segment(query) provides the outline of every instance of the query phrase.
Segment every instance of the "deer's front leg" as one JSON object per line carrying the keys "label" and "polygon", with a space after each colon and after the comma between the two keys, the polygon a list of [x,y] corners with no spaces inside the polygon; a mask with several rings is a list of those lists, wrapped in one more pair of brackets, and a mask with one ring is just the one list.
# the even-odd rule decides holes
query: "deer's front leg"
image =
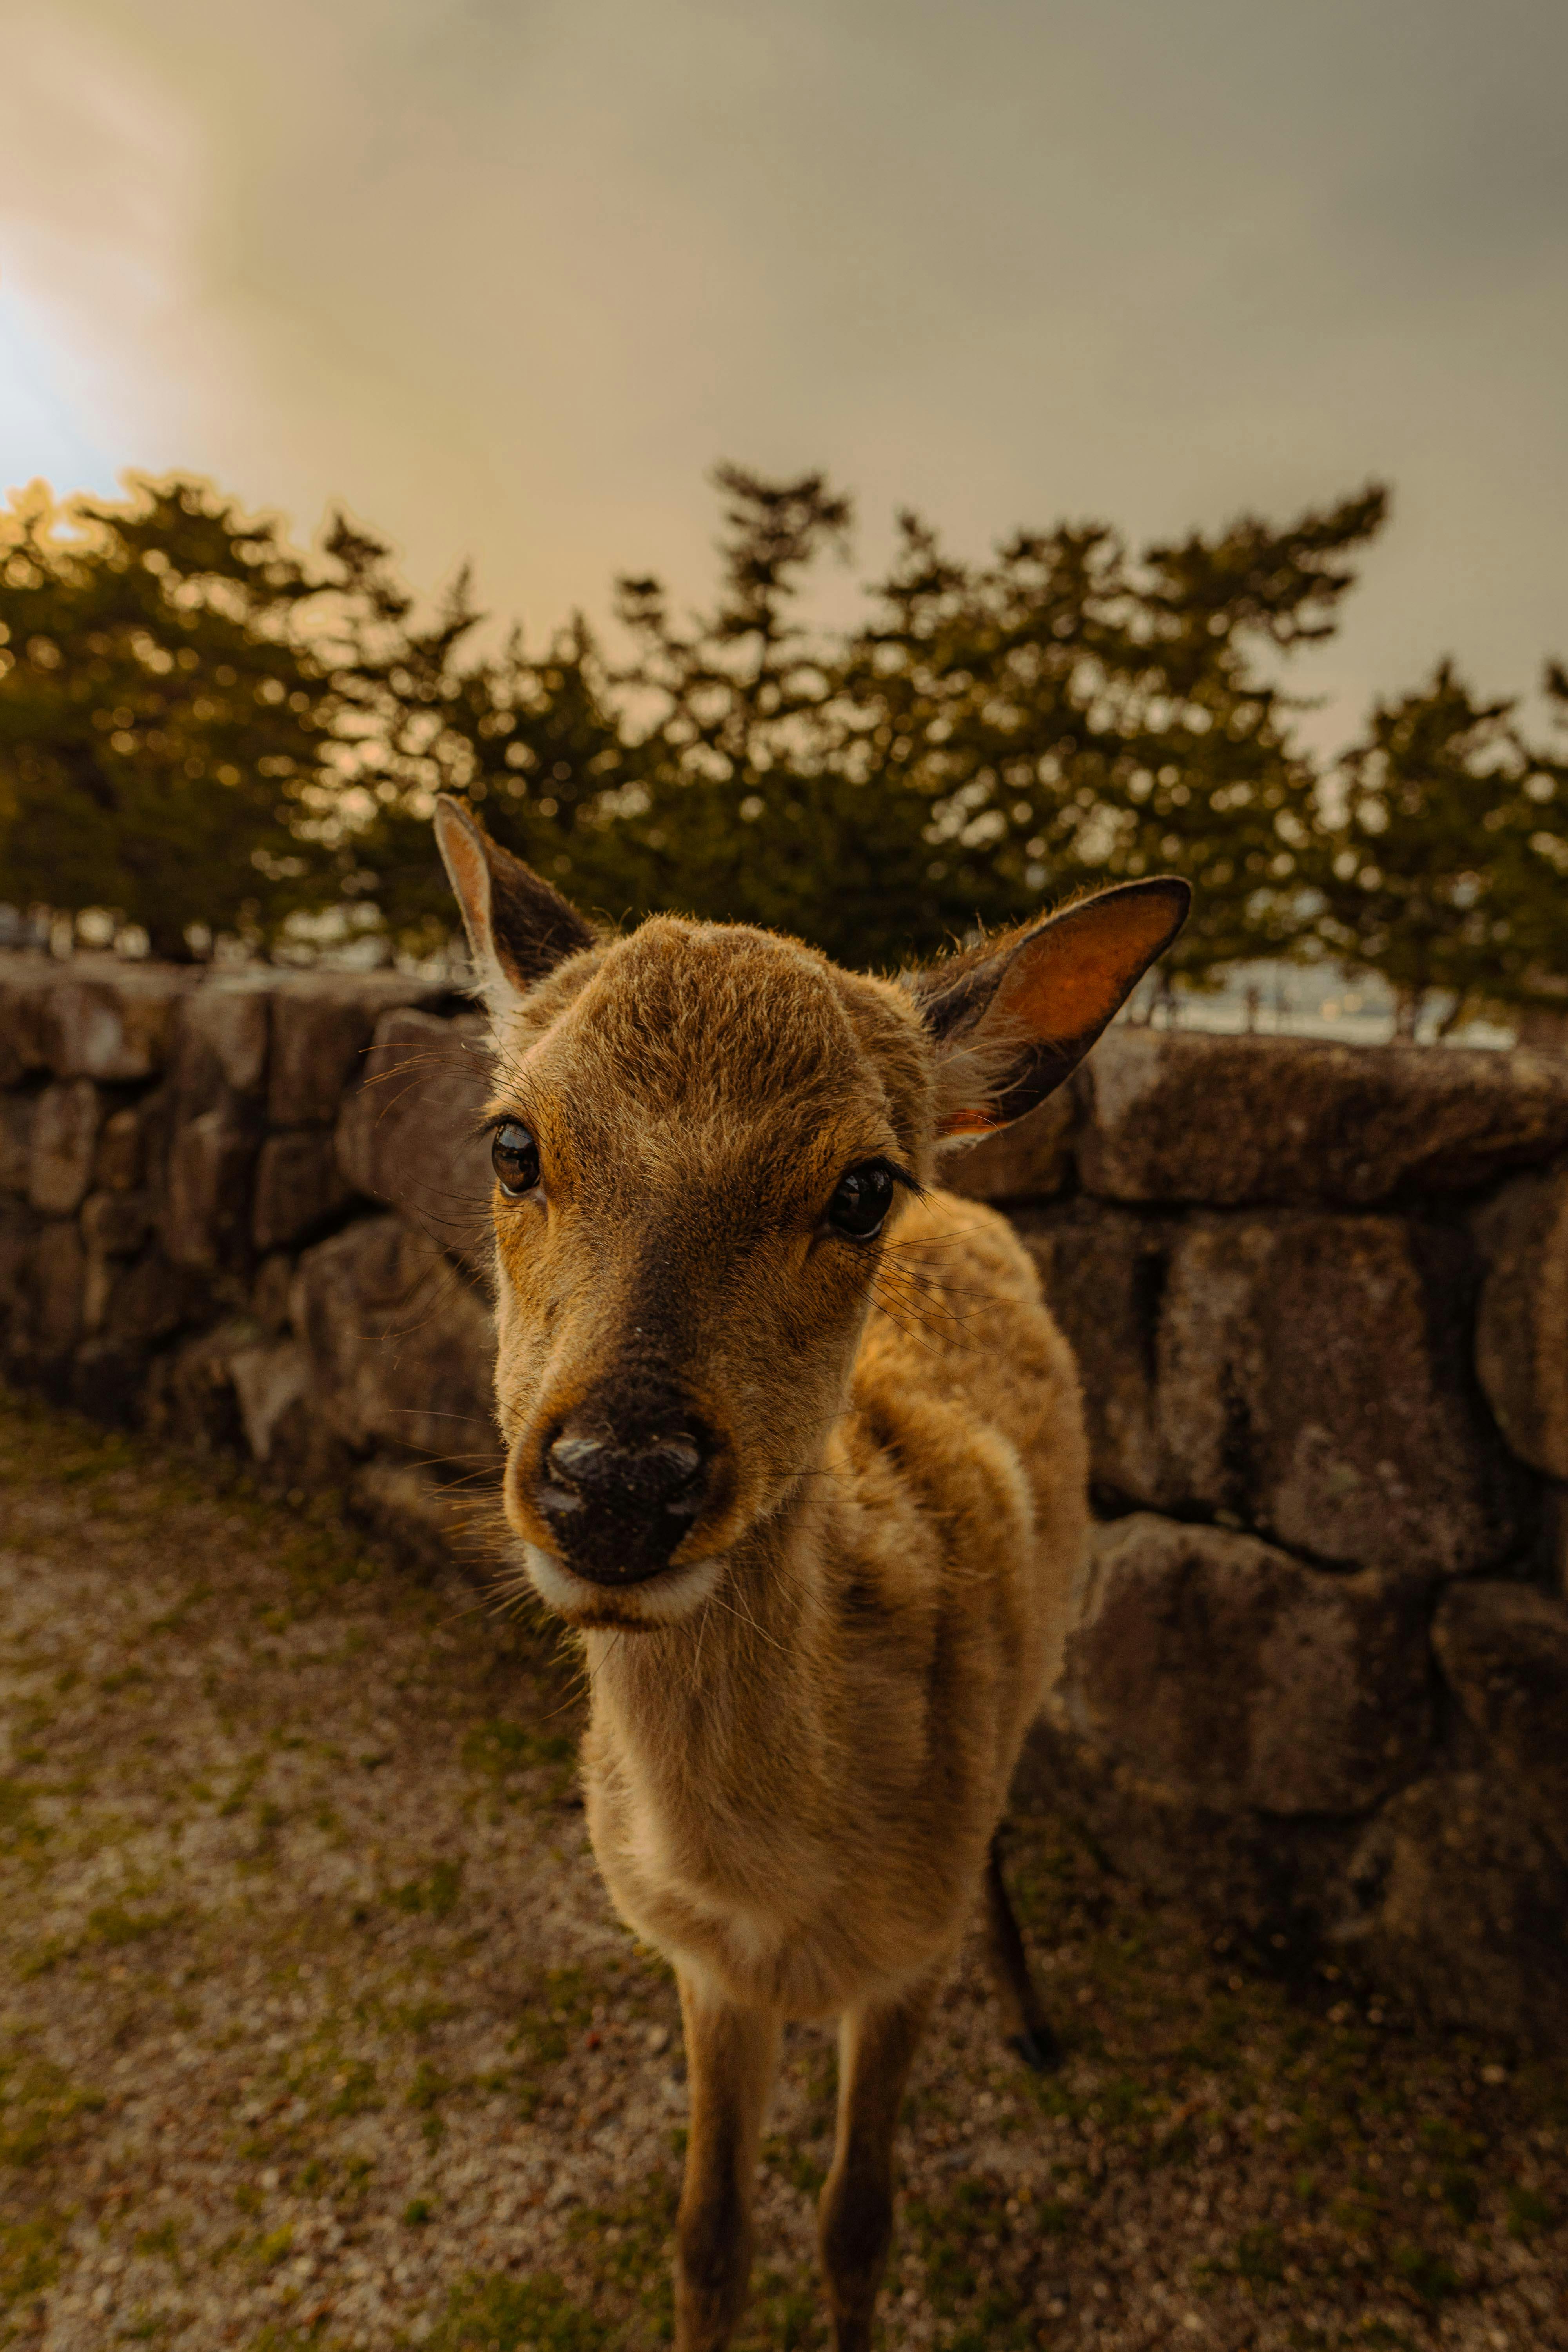
{"label": "deer's front leg", "polygon": [[677,2222],[676,2352],[721,2352],[729,2343],[745,2299],[752,2252],[752,2209],[761,2121],[776,2060],[778,2026],[772,2012],[741,2008],[725,2000],[700,1979],[678,1970],[688,2064],[689,2117],[685,2174]]}
{"label": "deer's front leg", "polygon": [[822,2193],[818,2215],[822,2259],[835,2328],[835,2352],[869,2352],[875,2300],[886,2263],[891,2235],[894,2140],[902,2095],[940,1977],[935,1970],[896,2000],[846,2012],[840,2022],[837,2136],[833,2165]]}

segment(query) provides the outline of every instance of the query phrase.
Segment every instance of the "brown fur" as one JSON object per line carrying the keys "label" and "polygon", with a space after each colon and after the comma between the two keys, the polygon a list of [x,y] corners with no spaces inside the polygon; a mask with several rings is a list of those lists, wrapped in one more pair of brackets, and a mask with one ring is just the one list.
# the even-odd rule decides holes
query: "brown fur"
{"label": "brown fur", "polygon": [[[910,986],[848,974],[799,944],[752,930],[654,918],[628,938],[580,949],[499,1013],[493,1109],[531,1131],[547,1171],[542,1196],[497,1201],[499,1411],[510,1450],[505,1507],[539,1589],[582,1632],[593,1696],[583,1764],[594,1850],[620,1913],[679,1973],[693,2107],[678,2235],[678,2346],[700,2352],[727,2345],[745,2294],[754,2150],[782,2020],[837,2014],[841,2038],[840,2141],[822,2201],[823,2259],[839,2352],[866,2347],[890,2226],[892,2130],[923,2019],[984,1884],[1008,2028],[1044,2032],[991,1846],[1024,1735],[1055,1677],[1086,1531],[1086,1457],[1077,1374],[1026,1254],[1001,1216],[934,1188],[939,1129],[954,1117],[940,1035]],[[591,1402],[608,1416],[652,1389],[679,1394],[721,1442],[719,1473],[667,1572],[629,1586],[589,1584],[563,1568],[534,1498],[552,1429]],[[823,1225],[840,1173],[877,1157],[907,1170],[925,1191],[900,1190],[879,1238],[850,1243]],[[984,1069],[991,998],[1010,1027],[1032,1009],[1008,960],[1032,950],[1011,940],[955,1030],[974,1071]],[[1105,1003],[1093,1034],[1125,991],[1126,921],[1107,914]],[[528,969],[524,950],[475,937],[488,971]],[[489,919],[464,894],[471,938]]]}

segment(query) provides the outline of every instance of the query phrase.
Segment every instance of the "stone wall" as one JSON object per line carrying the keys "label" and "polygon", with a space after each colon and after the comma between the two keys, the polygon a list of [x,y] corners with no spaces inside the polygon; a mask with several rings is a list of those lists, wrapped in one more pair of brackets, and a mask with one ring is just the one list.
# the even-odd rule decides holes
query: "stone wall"
{"label": "stone wall", "polygon": [[[1005,1206],[1037,1258],[1084,1372],[1100,1530],[1080,1595],[1058,1719],[1040,1729],[1029,1768],[1070,1798],[1119,1867],[1258,1934],[1405,1987],[1439,2015],[1550,2040],[1568,2031],[1568,1059],[1117,1030],[1060,1097],[956,1163],[961,1189]],[[483,1090],[483,1023],[449,992],[392,975],[204,974],[104,960],[0,957],[0,1351],[7,1374],[92,1412],[244,1454],[281,1486],[340,1485],[370,1517],[418,1543],[462,1541],[462,1496],[499,1466],[489,1408],[488,1155],[470,1131]]]}
{"label": "stone wall", "polygon": [[401,1535],[460,1539],[466,1516],[448,1501],[493,1477],[500,1460],[489,1406],[492,1328],[482,1280],[489,1189],[488,1152],[470,1132],[484,1093],[483,1021],[448,990],[387,974],[247,972],[228,976],[99,958],[0,957],[0,1358],[7,1375],[97,1415],[251,1455],[264,1475],[286,1487],[338,1485]]}
{"label": "stone wall", "polygon": [[1071,1633],[1060,1715],[1037,1742],[1035,1768],[1072,1796],[1114,1860],[1144,1882],[1410,1990],[1437,2015],[1550,2040],[1568,2036],[1568,1059],[1171,1034],[1121,1028],[1100,1044],[1068,1094],[969,1156],[963,1187],[1006,1206],[1036,1257],[1084,1374],[1100,1529]]}

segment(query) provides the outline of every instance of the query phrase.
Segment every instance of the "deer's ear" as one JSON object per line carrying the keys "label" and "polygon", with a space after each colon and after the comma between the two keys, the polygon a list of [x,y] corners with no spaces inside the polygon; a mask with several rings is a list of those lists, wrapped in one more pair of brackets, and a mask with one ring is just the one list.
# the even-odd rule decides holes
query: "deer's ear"
{"label": "deer's ear", "polygon": [[478,988],[496,1013],[574,953],[593,944],[593,931],[579,912],[542,877],[491,839],[473,814],[451,796],[437,798],[434,820],[437,845],[458,903],[474,964]]}
{"label": "deer's ear", "polygon": [[1177,877],[1162,877],[1119,886],[910,976],[909,983],[939,1050],[938,1135],[949,1139],[982,1134],[1019,1118],[1063,1082],[1098,1038],[1147,968],[1176,936],[1189,910],[1191,887]]}

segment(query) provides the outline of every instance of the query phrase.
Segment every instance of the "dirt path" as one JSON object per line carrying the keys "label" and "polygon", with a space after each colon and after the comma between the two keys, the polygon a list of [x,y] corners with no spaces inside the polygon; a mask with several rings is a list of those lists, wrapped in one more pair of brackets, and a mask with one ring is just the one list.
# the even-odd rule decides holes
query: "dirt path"
{"label": "dirt path", "polygon": [[[341,1528],[63,1417],[0,1399],[0,1682],[8,1746],[0,1771],[0,2343],[83,2352],[132,2342],[197,2352],[432,2347],[434,2352],[592,2352],[668,2341],[667,2244],[684,2107],[675,2003],[666,1973],[617,1927],[595,1877],[572,1785],[573,1700],[547,1644],[476,1607],[466,1586],[421,1583]],[[1109,1880],[1064,1823],[1044,1814],[1018,1825],[1013,1874],[1070,2056],[1063,2075],[1039,2085],[1007,2062],[973,1969],[952,1984],[916,2083],[884,2344],[1020,2347],[1568,2347],[1568,2080],[1492,2050],[1436,2038],[1324,1981],[1292,1993]],[[767,2145],[750,2348],[822,2346],[809,2208],[826,2153],[834,2066],[825,2035],[792,2034]]]}

